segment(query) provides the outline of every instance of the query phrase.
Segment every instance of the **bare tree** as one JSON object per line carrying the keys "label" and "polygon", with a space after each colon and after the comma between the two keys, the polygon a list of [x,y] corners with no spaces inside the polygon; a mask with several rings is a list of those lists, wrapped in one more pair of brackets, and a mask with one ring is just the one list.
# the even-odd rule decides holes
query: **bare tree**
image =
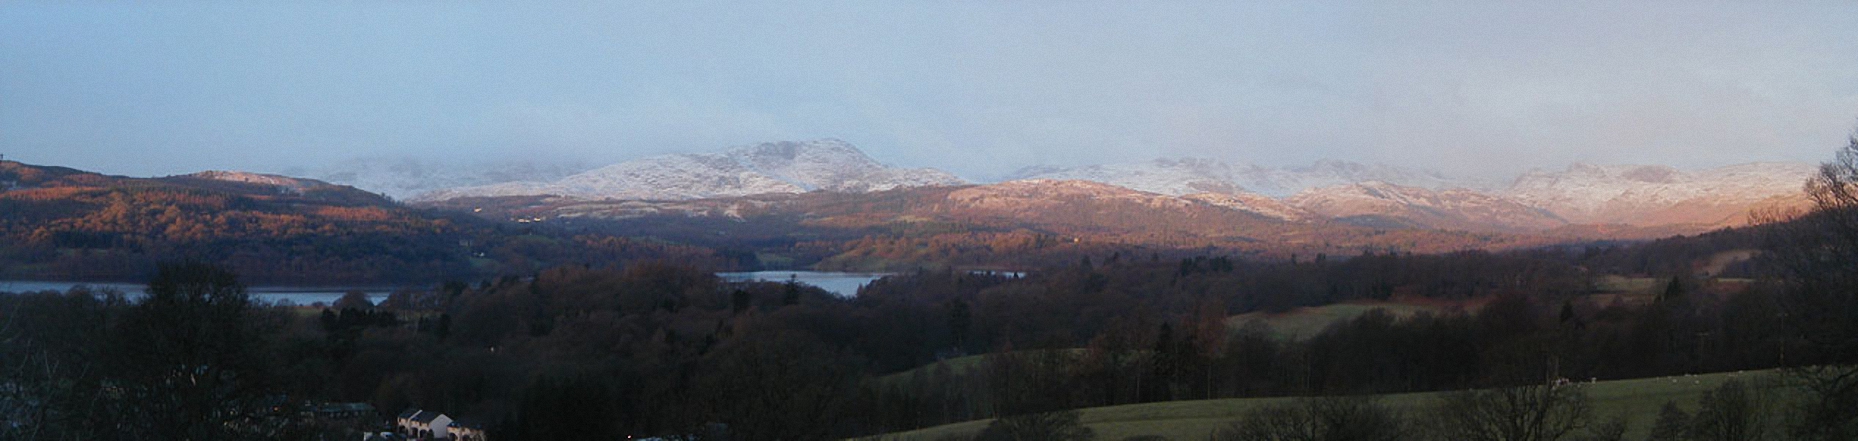
{"label": "bare tree", "polygon": [[1585,394],[1575,385],[1556,386],[1543,384],[1517,387],[1451,392],[1443,395],[1424,424],[1426,439],[1470,441],[1550,441],[1570,439],[1587,426],[1591,408]]}
{"label": "bare tree", "polygon": [[1371,397],[1319,397],[1298,399],[1294,404],[1268,406],[1250,411],[1242,419],[1215,433],[1212,439],[1216,441],[1391,441],[1403,439],[1408,433],[1406,422],[1398,413]]}
{"label": "bare tree", "polygon": [[1776,221],[1771,227],[1768,261],[1787,288],[1782,305],[1790,323],[1802,339],[1833,355],[1835,359],[1825,361],[1848,363],[1858,360],[1858,315],[1858,271],[1851,270],[1858,267],[1858,135],[1854,135],[1833,161],[1822,164],[1819,173],[1806,182],[1805,189],[1814,206],[1805,213],[1766,214],[1763,220]]}
{"label": "bare tree", "polygon": [[1768,422],[1765,404],[1761,397],[1740,381],[1731,379],[1712,391],[1705,392],[1699,400],[1699,410],[1690,420],[1689,439],[1695,441],[1759,441],[1766,438]]}
{"label": "bare tree", "polygon": [[1691,420],[1691,416],[1683,410],[1673,401],[1668,400],[1663,405],[1646,441],[1685,441]]}
{"label": "bare tree", "polygon": [[1806,213],[1768,213],[1757,220],[1772,221],[1766,259],[1785,288],[1780,302],[1786,323],[1797,338],[1811,345],[1816,353],[1803,362],[1814,367],[1793,369],[1794,377],[1807,392],[1792,415],[1791,432],[1798,439],[1858,439],[1858,364],[1858,307],[1858,250],[1858,133],[1854,133],[1833,161],[1822,164],[1818,173],[1804,187],[1814,206]]}
{"label": "bare tree", "polygon": [[975,440],[979,441],[1087,441],[1095,438],[1094,430],[1081,425],[1079,413],[1074,410],[1063,411],[1021,414],[997,419],[983,430]]}
{"label": "bare tree", "polygon": [[252,301],[235,273],[213,265],[189,262],[162,265],[148,286],[148,297],[124,314],[112,343],[112,357],[122,381],[121,426],[126,432],[166,439],[237,439],[270,429],[262,426],[274,421],[281,408],[269,396],[269,360],[262,355],[265,331],[255,319]]}

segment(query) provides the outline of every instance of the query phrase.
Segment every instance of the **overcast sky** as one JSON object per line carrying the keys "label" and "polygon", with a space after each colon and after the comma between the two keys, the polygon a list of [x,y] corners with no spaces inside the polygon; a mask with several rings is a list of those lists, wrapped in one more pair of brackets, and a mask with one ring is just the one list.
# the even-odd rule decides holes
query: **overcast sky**
{"label": "overcast sky", "polygon": [[993,179],[1032,164],[1074,165],[1171,157],[1205,157],[1270,165],[1294,165],[1329,158],[1425,167],[1463,176],[1490,176],[1575,162],[1664,164],[1693,168],[1754,161],[1829,160],[1858,120],[1858,1],[1822,2],[1276,2],[948,2],[751,2],[522,6],[451,2],[215,2],[189,5],[100,2],[0,2],[0,152],[9,159],[131,175],[164,175],[211,169],[277,171],[358,157],[409,156],[438,160],[571,159],[603,163],[662,153],[702,152],[765,141],[837,137],[890,164],[942,168],[973,179]]}

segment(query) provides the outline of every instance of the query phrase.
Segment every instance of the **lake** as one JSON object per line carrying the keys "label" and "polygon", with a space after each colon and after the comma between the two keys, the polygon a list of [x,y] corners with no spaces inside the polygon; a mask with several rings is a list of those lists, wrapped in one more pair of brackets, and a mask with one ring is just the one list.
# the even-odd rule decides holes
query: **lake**
{"label": "lake", "polygon": [[[718,277],[730,282],[759,281],[784,282],[791,279],[801,283],[818,287],[843,297],[854,297],[860,287],[890,273],[862,273],[806,271],[759,271],[755,272],[733,272],[717,273]],[[377,304],[386,299],[395,288],[387,287],[304,287],[282,286],[252,286],[247,289],[255,300],[273,303],[287,301],[294,305],[332,304],[348,291],[357,290],[366,293],[371,301]],[[26,292],[51,291],[64,292],[78,285],[90,286],[94,291],[109,288],[121,291],[133,299],[145,294],[145,285],[132,283],[31,281],[0,281],[0,292]]]}
{"label": "lake", "polygon": [[818,287],[842,297],[855,297],[859,288],[877,279],[891,275],[887,273],[866,273],[803,271],[758,271],[756,272],[733,272],[717,273],[724,281],[735,282],[758,281],[783,282],[790,280]]}
{"label": "lake", "polygon": [[[271,303],[289,302],[296,305],[309,305],[317,303],[332,304],[348,291],[361,291],[368,295],[369,299],[377,304],[384,300],[395,289],[380,287],[302,287],[280,286],[248,286],[248,291],[255,300]],[[144,295],[146,286],[142,284],[30,281],[0,281],[0,292],[24,292],[51,291],[64,292],[75,286],[84,285],[96,290],[111,288],[122,292],[132,298]]]}

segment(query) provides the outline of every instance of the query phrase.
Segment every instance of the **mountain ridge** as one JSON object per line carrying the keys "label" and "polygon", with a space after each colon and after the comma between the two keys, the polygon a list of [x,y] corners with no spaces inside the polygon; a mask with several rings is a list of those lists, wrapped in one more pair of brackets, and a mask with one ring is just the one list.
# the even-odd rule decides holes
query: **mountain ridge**
{"label": "mountain ridge", "polygon": [[[1205,158],[1165,158],[1148,161],[1067,167],[1027,166],[1002,184],[1032,180],[1094,182],[1294,222],[1334,220],[1388,228],[1425,228],[1491,232],[1610,230],[1561,227],[1588,225],[1643,227],[1677,226],[1684,232],[1747,224],[1750,210],[1804,206],[1799,186],[1815,169],[1810,163],[1757,162],[1690,171],[1662,165],[1604,165],[1573,163],[1560,170],[1533,169],[1505,183],[1457,178],[1426,169],[1325,159],[1303,166],[1270,167]],[[443,188],[402,199],[420,205],[461,198],[552,197],[573,200],[681,201],[814,192],[861,194],[904,188],[966,185],[970,182],[936,169],[898,167],[880,163],[846,141],[827,139],[769,142],[735,147],[716,152],[658,155],[565,174],[566,168],[522,167],[491,175],[465,170],[481,179],[508,179],[532,174],[537,179]],[[441,176],[435,169],[414,164],[393,163],[371,169],[400,170],[406,177]],[[227,175],[220,178],[303,187],[289,181],[258,175]],[[429,185],[392,181],[398,190]]]}

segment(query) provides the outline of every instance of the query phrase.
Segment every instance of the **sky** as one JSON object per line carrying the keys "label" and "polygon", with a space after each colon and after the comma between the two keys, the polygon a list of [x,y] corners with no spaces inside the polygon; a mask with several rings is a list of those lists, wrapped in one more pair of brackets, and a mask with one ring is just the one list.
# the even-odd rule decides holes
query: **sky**
{"label": "sky", "polygon": [[460,2],[0,2],[0,152],[6,159],[136,176],[168,175],[211,169],[266,171],[312,168],[355,158],[410,157],[442,162],[530,160],[607,163],[658,154],[713,151],[767,141],[839,138],[892,165],[941,168],[973,180],[998,179],[1029,165],[1078,165],[1194,156],[1277,167],[1328,158],[1427,168],[1458,176],[1493,178],[1534,168],[1560,169],[1572,162],[1658,164],[1699,168],[1758,161],[1824,161],[1845,144],[1858,116],[1858,2],[1575,2],[1195,2],[955,1],[518,3]]}

